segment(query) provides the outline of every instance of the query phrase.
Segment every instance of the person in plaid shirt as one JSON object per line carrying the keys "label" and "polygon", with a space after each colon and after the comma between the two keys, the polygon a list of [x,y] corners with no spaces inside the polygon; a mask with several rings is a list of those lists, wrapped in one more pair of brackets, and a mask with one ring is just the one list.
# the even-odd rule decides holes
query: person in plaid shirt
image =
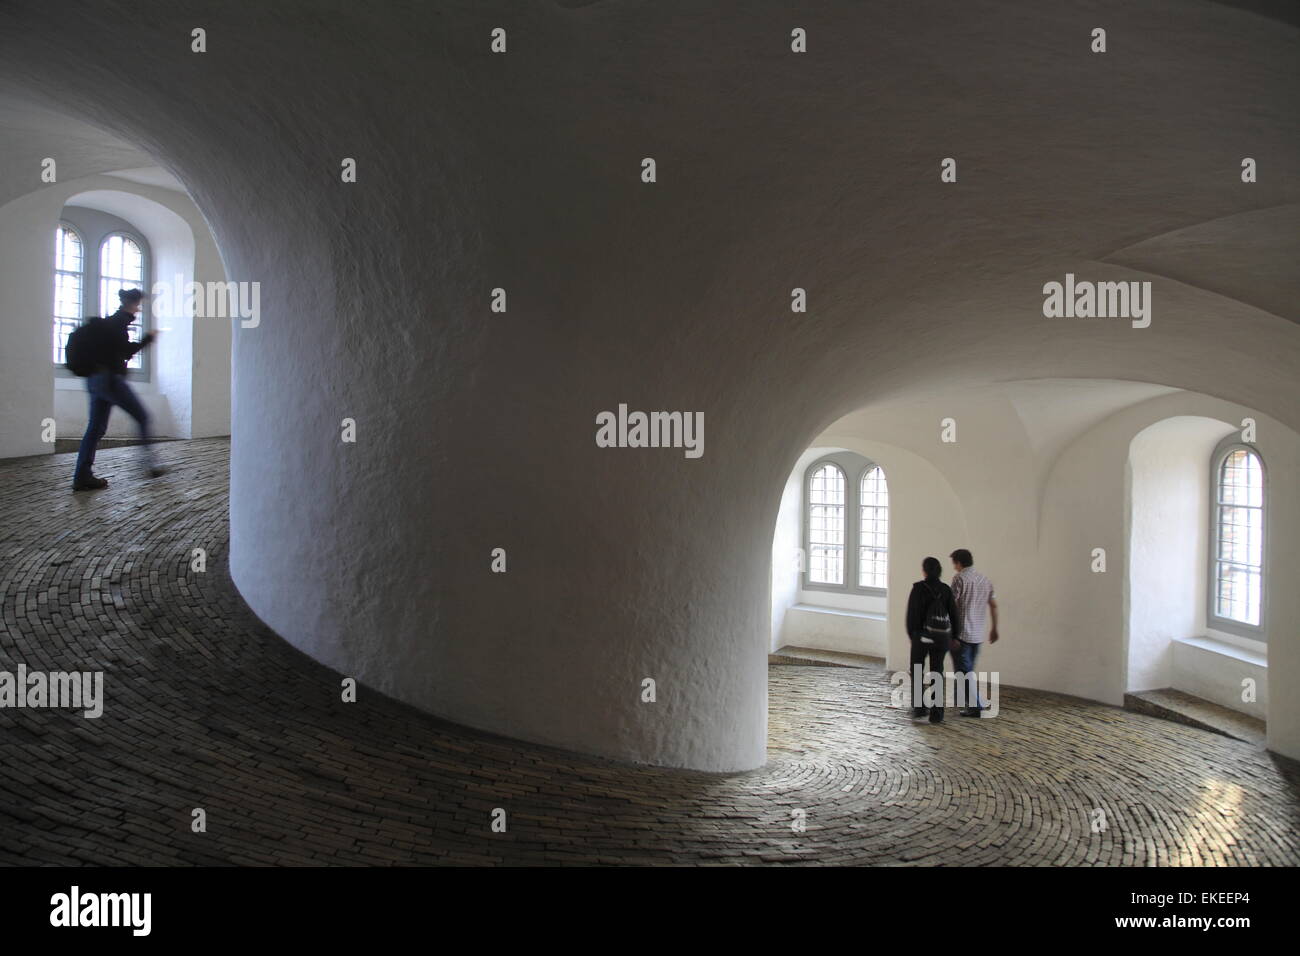
{"label": "person in plaid shirt", "polygon": [[950,555],[955,573],[950,586],[961,617],[961,631],[950,644],[955,675],[967,675],[966,694],[967,706],[959,712],[966,717],[979,717],[988,706],[979,695],[975,668],[979,652],[985,643],[994,643],[999,639],[997,609],[992,582],[986,577],[973,569],[973,557],[968,549],[957,549]]}

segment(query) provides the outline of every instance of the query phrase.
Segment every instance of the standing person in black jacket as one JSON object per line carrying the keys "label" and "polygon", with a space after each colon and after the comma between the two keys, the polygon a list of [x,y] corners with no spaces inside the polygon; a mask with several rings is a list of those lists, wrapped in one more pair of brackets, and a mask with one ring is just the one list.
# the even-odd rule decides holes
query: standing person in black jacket
{"label": "standing person in black jacket", "polygon": [[[914,583],[909,597],[906,623],[911,645],[911,680],[913,691],[913,718],[928,717],[932,723],[942,723],[944,714],[944,683],[942,678],[943,662],[952,637],[961,632],[960,614],[950,588],[940,580],[942,568],[937,558],[927,556],[921,564],[925,579]],[[922,691],[924,674],[935,674],[937,706],[927,708]],[[928,660],[928,671],[920,672]]]}
{"label": "standing person in black jacket", "polygon": [[145,293],[139,289],[119,290],[120,309],[105,320],[101,339],[96,343],[97,371],[86,379],[90,405],[88,425],[80,446],[73,479],[73,491],[105,488],[109,482],[93,475],[92,469],[98,442],[106,432],[113,405],[121,406],[136,421],[144,444],[145,472],[149,477],[157,477],[165,472],[154,464],[150,447],[149,418],[148,413],[126,381],[127,363],[135,354],[153,342],[156,336],[151,331],[138,343],[130,342],[128,328],[140,310]]}

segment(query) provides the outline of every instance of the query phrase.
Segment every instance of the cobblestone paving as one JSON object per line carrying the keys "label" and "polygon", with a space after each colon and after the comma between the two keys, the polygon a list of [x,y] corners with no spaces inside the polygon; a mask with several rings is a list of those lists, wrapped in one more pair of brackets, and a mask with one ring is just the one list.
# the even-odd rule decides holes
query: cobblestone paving
{"label": "cobblestone paving", "polygon": [[[134,476],[135,449],[105,450],[97,464],[113,481],[108,491],[71,495],[67,455],[0,464],[5,500],[0,518],[0,670],[105,670],[106,712],[96,721],[62,709],[0,709],[0,864],[532,864],[547,863],[1200,864],[1263,865],[1300,863],[1300,776],[1260,749],[1196,728],[1044,693],[1004,691],[999,718],[916,725],[889,705],[890,684],[880,668],[775,666],[770,669],[769,765],[759,771],[721,776],[626,766],[470,732],[362,690],[357,704],[339,702],[339,676],[282,643],[245,608],[226,575],[228,442],[171,442],[158,449],[171,474],[149,483]],[[507,809],[509,832],[492,834],[488,817],[495,806]],[[208,549],[207,573],[188,570],[193,547]],[[208,832],[191,833],[191,810],[206,809]],[[792,831],[796,809],[806,814],[806,832]]]}

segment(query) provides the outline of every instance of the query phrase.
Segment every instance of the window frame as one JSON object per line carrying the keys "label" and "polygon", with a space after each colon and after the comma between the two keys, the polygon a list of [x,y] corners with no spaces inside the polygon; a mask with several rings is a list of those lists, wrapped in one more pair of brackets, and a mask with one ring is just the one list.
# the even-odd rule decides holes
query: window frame
{"label": "window frame", "polygon": [[[855,544],[855,558],[859,564],[853,581],[860,582],[861,578],[862,551],[864,547],[879,550],[863,544],[862,533],[862,511],[865,506],[862,499],[862,489],[868,475],[877,468],[881,473],[886,502],[883,507],[885,530],[885,546],[883,550],[885,565],[885,580],[888,581],[889,546],[890,538],[890,520],[889,483],[883,467],[876,463],[868,462],[857,479],[856,484],[858,498],[854,513],[855,530],[858,538]],[[885,588],[856,584],[856,591],[863,593],[887,594],[887,582]],[[879,508],[877,504],[868,507]]]}
{"label": "window frame", "polygon": [[[807,466],[803,476],[800,525],[804,560],[800,583],[803,590],[862,596],[887,596],[888,587],[859,586],[860,540],[860,497],[863,477],[874,468],[880,467],[888,491],[888,473],[880,464],[855,453],[832,453],[818,458]],[[844,584],[832,584],[811,581],[811,524],[810,520],[811,484],[814,475],[828,464],[837,467],[845,478]],[[892,502],[886,509],[887,516],[892,510]],[[890,538],[887,538],[886,551],[888,556]]]}
{"label": "window frame", "polygon": [[[1210,461],[1209,519],[1209,538],[1207,544],[1207,628],[1267,643],[1268,577],[1269,561],[1268,550],[1269,486],[1267,468],[1263,457],[1255,446],[1232,435],[1216,447]],[[1219,541],[1220,521],[1220,482],[1224,462],[1234,451],[1244,451],[1254,456],[1260,469],[1261,483],[1260,513],[1261,517],[1259,626],[1219,616],[1217,612],[1218,598]]]}
{"label": "window frame", "polygon": [[[81,229],[70,222],[61,218],[56,224],[55,233],[55,256],[53,273],[54,279],[55,300],[52,304],[51,323],[60,323],[68,318],[57,315],[57,298],[58,276],[63,275],[77,275],[79,279],[79,294],[77,326],[86,320],[86,251],[87,243]],[[81,268],[77,271],[59,268],[59,232],[62,228],[76,237],[81,249]],[[52,355],[52,361],[54,368],[69,377],[73,377],[70,371]],[[62,341],[66,347],[66,336]]]}
{"label": "window frame", "polygon": [[[810,590],[844,591],[850,578],[849,569],[850,558],[849,549],[850,484],[849,473],[841,462],[828,457],[821,459],[809,466],[805,473],[803,487],[804,491],[802,521],[804,556],[803,585]],[[839,584],[811,581],[811,529],[810,512],[812,505],[811,485],[815,475],[827,466],[834,467],[840,474],[845,484],[843,520],[844,536],[842,545],[843,551],[843,582]]]}
{"label": "window frame", "polygon": [[[120,307],[120,301],[111,303],[112,312],[108,312],[101,293],[104,277],[101,266],[104,245],[116,237],[127,239],[134,243],[140,251],[142,278],[140,288],[147,293],[152,289],[152,265],[151,250],[146,239],[140,233],[127,229],[115,229],[101,236],[96,251],[96,294],[100,316],[114,314]],[[127,368],[127,379],[147,382],[152,380],[151,350],[146,348],[137,353],[142,361],[139,369]],[[138,316],[141,327],[141,337],[147,336],[153,327],[149,296],[141,301],[141,310]]]}
{"label": "window frame", "polygon": [[[100,300],[100,259],[103,243],[113,236],[121,236],[134,242],[141,249],[144,278],[140,286],[147,292],[152,290],[154,264],[151,244],[135,225],[115,215],[105,213],[122,225],[102,232],[94,220],[80,222],[70,213],[80,214],[84,207],[65,206],[56,225],[56,236],[59,225],[68,228],[77,234],[82,243],[82,321],[91,314],[102,316],[106,314],[106,304]],[[127,380],[151,385],[155,362],[149,348],[141,351],[141,369],[127,369]],[[150,300],[145,298],[141,312],[142,335],[153,330],[153,319]],[[71,382],[77,379],[65,366],[52,360],[53,377]],[[110,306],[115,313],[120,303],[113,301]],[[99,210],[85,209],[89,213],[101,214]],[[53,308],[50,317],[53,324]]]}

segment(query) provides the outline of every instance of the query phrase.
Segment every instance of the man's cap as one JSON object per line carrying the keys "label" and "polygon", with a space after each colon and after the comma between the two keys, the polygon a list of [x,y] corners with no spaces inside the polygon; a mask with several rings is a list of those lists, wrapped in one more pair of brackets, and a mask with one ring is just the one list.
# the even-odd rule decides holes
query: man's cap
{"label": "man's cap", "polygon": [[120,302],[124,304],[131,302],[137,302],[150,295],[139,288],[134,289],[125,289],[119,290],[118,294]]}

